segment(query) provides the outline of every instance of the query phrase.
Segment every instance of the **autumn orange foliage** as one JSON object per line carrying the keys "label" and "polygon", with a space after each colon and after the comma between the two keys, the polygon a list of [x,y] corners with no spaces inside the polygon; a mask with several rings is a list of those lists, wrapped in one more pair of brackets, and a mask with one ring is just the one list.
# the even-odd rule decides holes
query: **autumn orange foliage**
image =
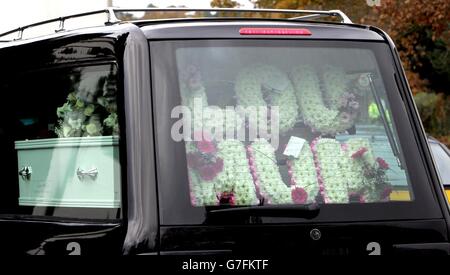
{"label": "autumn orange foliage", "polygon": [[428,32],[433,42],[439,39],[443,40],[448,46],[449,42],[449,31],[448,26],[450,19],[450,1],[446,0],[422,1],[424,0],[408,0],[404,1],[392,0],[381,0],[381,6],[374,8],[373,12],[361,18],[359,22],[377,25],[387,32],[394,40],[398,48],[400,56],[407,74],[408,79],[414,94],[420,92],[429,92],[429,82],[418,75],[421,66],[423,65],[421,61],[426,54],[426,47],[420,43],[422,42],[421,35]]}

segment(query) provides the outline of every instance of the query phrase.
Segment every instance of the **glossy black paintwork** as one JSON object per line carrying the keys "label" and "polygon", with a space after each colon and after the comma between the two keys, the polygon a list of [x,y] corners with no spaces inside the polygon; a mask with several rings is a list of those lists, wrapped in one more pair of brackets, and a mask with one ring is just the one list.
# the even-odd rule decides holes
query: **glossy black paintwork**
{"label": "glossy black paintwork", "polygon": [[[417,243],[444,243],[448,240],[443,235],[446,226],[444,220],[430,220],[426,221],[388,222],[356,223],[342,223],[306,224],[298,225],[294,224],[284,225],[220,226],[203,226],[189,227],[183,226],[161,227],[161,250],[169,254],[174,251],[187,253],[204,250],[210,252],[240,254],[280,254],[293,253],[297,255],[366,255],[370,253],[365,249],[370,242],[379,242],[383,254],[391,254],[395,253],[394,245]],[[311,229],[319,229],[322,235],[319,240],[313,240],[310,236]]]}
{"label": "glossy black paintwork", "polygon": [[121,149],[122,184],[123,220],[111,221],[95,221],[58,218],[39,219],[27,216],[0,216],[0,238],[2,242],[2,253],[49,254],[67,254],[66,245],[74,240],[80,243],[82,254],[101,253],[106,254],[137,253],[141,250],[147,252],[156,250],[157,233],[156,190],[153,174],[155,169],[148,169],[152,164],[153,158],[151,138],[152,134],[151,122],[151,105],[149,85],[148,52],[147,40],[138,27],[131,24],[113,26],[55,34],[50,37],[0,44],[0,72],[1,78],[32,70],[78,65],[84,65],[115,62],[119,69],[119,106],[122,111],[120,124],[122,129],[127,129],[121,133]]}
{"label": "glossy black paintwork", "polygon": [[[120,37],[112,38],[107,38],[98,34],[80,34],[82,35],[70,37],[57,37],[52,39],[33,42],[14,46],[9,43],[4,45],[7,46],[1,50],[2,60],[7,64],[10,71],[23,71],[33,69],[45,68],[45,66],[58,66],[74,62],[78,62],[95,61],[99,59],[108,60],[115,60],[116,55],[115,42]],[[7,60],[3,57],[9,57]]]}
{"label": "glossy black paintwork", "polygon": [[81,255],[101,255],[118,254],[122,253],[121,241],[125,233],[123,226],[119,223],[110,222],[100,223],[94,223],[67,221],[56,221],[29,219],[25,219],[21,216],[10,220],[1,218],[0,223],[2,246],[1,254],[44,255],[68,255],[71,251],[67,251],[67,245],[72,242],[80,243]]}
{"label": "glossy black paintwork", "polygon": [[[141,23],[141,28],[131,24],[92,28],[60,33],[41,38],[0,44],[0,77],[7,77],[18,72],[42,68],[64,66],[68,64],[87,64],[108,61],[117,62],[119,69],[121,98],[123,113],[121,127],[126,129],[121,138],[121,150],[123,173],[123,219],[115,221],[91,221],[49,218],[45,219],[17,216],[0,216],[0,239],[2,243],[2,253],[35,254],[68,254],[66,247],[69,242],[76,241],[82,245],[82,254],[130,254],[159,252],[164,253],[245,253],[252,252],[276,254],[291,251],[301,254],[367,254],[366,248],[367,242],[378,241],[382,247],[382,252],[391,253],[402,251],[416,252],[421,247],[441,252],[448,248],[449,232],[449,208],[442,191],[420,121],[397,53],[388,36],[378,29],[326,24],[322,25],[312,24],[308,25],[277,21],[263,22],[246,20],[245,22],[213,23],[200,23],[174,22],[159,24],[153,22]],[[401,95],[411,120],[411,126],[420,145],[419,151],[427,168],[427,174],[433,184],[435,199],[443,213],[443,219],[382,222],[349,222],[314,224],[253,224],[249,226],[220,225],[196,226],[159,226],[154,145],[154,128],[151,105],[149,57],[148,39],[156,40],[194,38],[242,38],[236,31],[242,26],[280,26],[307,26],[313,30],[312,39],[334,39],[371,40],[384,43],[389,43],[399,82]],[[318,241],[312,241],[309,231],[314,228],[321,230],[322,238]],[[293,37],[276,37],[284,39]]]}
{"label": "glossy black paintwork", "polygon": [[127,184],[128,196],[122,200],[127,202],[127,234],[124,244],[124,253],[155,252],[158,246],[158,227],[159,223],[157,197],[156,172],[154,141],[154,131],[152,101],[150,90],[150,78],[149,51],[147,39],[137,26],[130,26],[130,31],[123,57],[123,77],[126,126],[126,137],[122,138],[126,141],[126,151],[121,154],[127,156]]}
{"label": "glossy black paintwork", "polygon": [[445,195],[445,191],[439,179],[438,171],[428,144],[426,133],[423,125],[416,105],[414,102],[409,84],[407,80],[405,72],[401,64],[400,57],[394,43],[387,33],[380,29],[372,26],[371,25],[370,30],[379,33],[385,40],[389,44],[394,64],[397,70],[396,78],[402,98],[406,106],[405,106],[410,115],[411,123],[411,127],[415,129],[414,133],[420,147],[419,151],[422,155],[424,162],[428,169],[426,171],[432,183],[432,187],[435,192],[437,202],[442,210],[442,212],[447,224],[446,237],[450,240],[450,206]]}

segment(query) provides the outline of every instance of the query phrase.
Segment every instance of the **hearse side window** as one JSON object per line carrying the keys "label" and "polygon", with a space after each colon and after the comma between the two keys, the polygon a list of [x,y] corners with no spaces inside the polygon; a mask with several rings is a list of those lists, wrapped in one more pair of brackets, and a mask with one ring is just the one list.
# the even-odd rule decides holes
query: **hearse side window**
{"label": "hearse side window", "polygon": [[4,184],[0,196],[0,214],[5,214],[97,219],[115,219],[120,218],[121,199],[119,149],[118,151],[119,131],[117,104],[117,68],[112,64],[38,70],[11,75],[0,83],[0,89],[5,105],[1,108],[0,129],[1,162],[4,166],[1,170]]}
{"label": "hearse side window", "polygon": [[[393,78],[392,62],[387,59],[389,52],[383,44],[350,42],[278,41],[215,41],[192,41],[150,42],[152,57],[154,87],[159,169],[159,183],[162,224],[203,222],[210,209],[268,205],[276,206],[318,203],[325,209],[341,209],[337,215],[329,214],[330,219],[355,219],[352,213],[365,213],[365,219],[386,218],[397,211],[385,211],[399,207],[412,207],[416,200],[422,201],[411,179],[425,169],[407,169],[413,165],[421,165],[416,151],[408,152],[401,145],[412,141],[411,129],[403,108],[394,108],[399,99]],[[174,167],[175,174],[164,167]]]}

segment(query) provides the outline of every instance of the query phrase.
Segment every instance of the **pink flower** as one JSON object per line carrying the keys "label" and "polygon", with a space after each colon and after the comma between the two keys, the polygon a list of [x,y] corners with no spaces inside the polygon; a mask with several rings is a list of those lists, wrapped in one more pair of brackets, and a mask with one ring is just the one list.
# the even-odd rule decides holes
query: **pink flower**
{"label": "pink flower", "polygon": [[197,148],[200,152],[210,154],[210,153],[214,153],[216,152],[216,148],[215,144],[211,141],[203,140],[199,141],[198,141],[196,145],[197,145]]}
{"label": "pink flower", "polygon": [[216,151],[216,146],[211,136],[208,132],[204,132],[198,131],[194,133],[194,139],[196,142],[196,146],[199,151],[206,154],[211,153],[215,153]]}
{"label": "pink flower", "polygon": [[199,167],[198,171],[202,180],[207,181],[211,181],[216,177],[217,173],[207,165],[205,166],[203,166]]}
{"label": "pink flower", "polygon": [[369,150],[365,147],[361,147],[359,150],[352,154],[352,159],[360,158]]}
{"label": "pink flower", "polygon": [[383,169],[384,170],[390,169],[389,168],[389,164],[383,159],[379,157],[377,157],[376,160],[378,164],[379,168]]}
{"label": "pink flower", "polygon": [[258,180],[258,176],[256,171],[252,171],[252,177],[254,181],[257,181]]}
{"label": "pink flower", "polygon": [[302,204],[306,203],[308,196],[308,195],[304,189],[299,187],[296,187],[291,190],[291,195],[292,199],[295,204]]}

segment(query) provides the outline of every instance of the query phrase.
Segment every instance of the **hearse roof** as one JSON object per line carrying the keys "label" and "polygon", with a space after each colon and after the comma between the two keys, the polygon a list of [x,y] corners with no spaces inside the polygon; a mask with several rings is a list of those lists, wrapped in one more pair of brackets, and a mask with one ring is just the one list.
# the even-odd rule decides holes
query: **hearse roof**
{"label": "hearse roof", "polygon": [[154,40],[173,39],[186,39],[243,38],[242,29],[247,28],[268,30],[285,29],[297,29],[299,28],[308,30],[311,33],[307,35],[293,35],[280,33],[270,34],[272,33],[244,34],[248,38],[258,38],[279,37],[297,39],[301,37],[315,39],[370,40],[383,40],[383,37],[378,33],[371,30],[365,26],[336,23],[298,22],[289,22],[285,20],[249,19],[224,19],[216,20],[200,19],[194,20],[181,20],[155,24],[155,22],[137,22],[148,39]]}
{"label": "hearse roof", "polygon": [[[280,32],[270,32],[277,29],[306,29],[308,35],[302,34],[304,38],[316,39],[369,40],[385,40],[384,35],[379,31],[368,26],[353,24],[343,12],[337,10],[327,11],[293,10],[255,9],[250,10],[240,9],[200,9],[169,8],[165,9],[106,9],[56,18],[36,23],[9,31],[0,35],[0,48],[49,38],[62,37],[69,35],[97,32],[108,32],[123,29],[117,26],[131,23],[139,27],[148,39],[154,40],[171,39],[190,39],[241,38],[245,35],[240,31],[244,28],[263,29],[269,32],[256,34],[251,32],[245,33],[246,38],[260,38],[281,37],[285,39],[293,38],[297,39],[300,35],[287,34]],[[290,17],[283,19],[278,19],[234,17],[224,17],[220,16],[208,17],[175,18],[140,20],[122,20],[118,18],[119,13],[127,15],[131,12],[159,13],[168,12],[181,12],[222,13],[231,12],[235,13],[256,14],[279,13]],[[64,29],[64,23],[70,19],[104,13],[108,16],[105,26],[84,28],[69,31]],[[34,27],[59,22],[59,28],[54,34],[28,39],[22,39],[23,33]],[[322,18],[338,18],[341,22],[313,21]],[[17,33],[17,38],[3,39],[9,37]]]}

